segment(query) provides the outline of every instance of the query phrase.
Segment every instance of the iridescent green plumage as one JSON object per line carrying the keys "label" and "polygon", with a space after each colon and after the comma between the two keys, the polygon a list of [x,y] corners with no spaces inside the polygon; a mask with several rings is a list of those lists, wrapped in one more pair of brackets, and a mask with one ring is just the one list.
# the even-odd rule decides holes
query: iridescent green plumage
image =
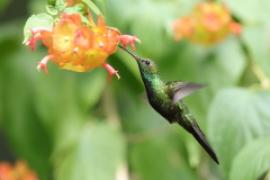
{"label": "iridescent green plumage", "polygon": [[166,119],[171,123],[177,123],[194,136],[197,141],[198,141],[211,157],[215,162],[219,164],[219,162],[215,153],[207,141],[205,136],[199,127],[193,116],[189,111],[185,104],[183,103],[182,99],[186,96],[199,89],[204,86],[199,84],[182,82],[178,81],[166,82],[162,81],[159,76],[157,68],[153,61],[146,59],[141,58],[132,53],[126,49],[122,48],[127,52],[137,61],[140,71],[142,79],[144,83],[148,98],[149,102],[154,109]]}

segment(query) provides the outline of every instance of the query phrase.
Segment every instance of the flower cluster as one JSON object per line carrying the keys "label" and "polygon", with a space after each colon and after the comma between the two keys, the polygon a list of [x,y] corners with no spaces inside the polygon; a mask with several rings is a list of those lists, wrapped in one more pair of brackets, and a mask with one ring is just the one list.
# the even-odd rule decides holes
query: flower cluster
{"label": "flower cluster", "polygon": [[186,16],[174,21],[173,25],[174,35],[176,40],[179,40],[185,38],[191,41],[196,43],[207,44],[211,44],[219,42],[223,40],[228,34],[233,33],[237,35],[241,33],[241,25],[234,21],[233,20],[229,11],[224,4],[217,3],[213,2],[204,2],[197,5],[189,16]]}
{"label": "flower cluster", "polygon": [[3,162],[4,163],[0,163],[0,180],[38,180],[37,176],[33,171],[29,169],[25,162],[19,161],[13,166],[11,164]]}
{"label": "flower cluster", "polygon": [[37,68],[47,73],[47,62],[51,61],[63,69],[79,72],[85,72],[97,67],[102,66],[106,68],[111,76],[115,75],[119,78],[117,71],[108,64],[106,63],[106,59],[115,52],[119,43],[120,43],[124,46],[131,45],[131,47],[135,48],[135,43],[140,40],[134,36],[126,35],[121,35],[120,31],[115,28],[106,26],[106,24],[102,16],[98,17],[97,23],[95,23],[91,15],[87,18],[87,22],[84,22],[80,14],[76,13],[69,14],[63,13],[58,20],[57,19],[51,29],[38,28],[32,29],[32,37],[24,43],[34,50],[36,45],[36,41],[41,40],[44,45],[48,48],[48,55],[41,60]]}

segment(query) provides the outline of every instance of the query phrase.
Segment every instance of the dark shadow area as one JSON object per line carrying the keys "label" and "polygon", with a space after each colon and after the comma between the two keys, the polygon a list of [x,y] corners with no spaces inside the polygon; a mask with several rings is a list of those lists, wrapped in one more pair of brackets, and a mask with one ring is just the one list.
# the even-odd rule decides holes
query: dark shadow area
{"label": "dark shadow area", "polygon": [[12,0],[5,9],[5,10],[0,17],[0,22],[3,23],[10,21],[11,21],[18,18],[19,17],[26,17],[28,15],[27,6],[29,4],[29,0]]}

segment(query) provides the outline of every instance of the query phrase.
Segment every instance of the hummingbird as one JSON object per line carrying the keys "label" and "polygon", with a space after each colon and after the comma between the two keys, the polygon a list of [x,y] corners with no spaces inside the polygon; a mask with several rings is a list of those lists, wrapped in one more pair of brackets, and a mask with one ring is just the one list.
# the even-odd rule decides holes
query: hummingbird
{"label": "hummingbird", "polygon": [[215,152],[208,142],[204,134],[197,123],[194,117],[184,103],[183,98],[189,95],[195,91],[204,87],[204,85],[195,83],[178,81],[173,81],[165,82],[160,78],[159,73],[157,67],[153,61],[149,59],[139,57],[124,47],[120,46],[121,48],[133,57],[136,61],[138,65],[141,76],[146,92],[148,100],[151,106],[162,116],[170,123],[177,123],[181,126],[193,136],[209,155],[218,165],[219,162]]}

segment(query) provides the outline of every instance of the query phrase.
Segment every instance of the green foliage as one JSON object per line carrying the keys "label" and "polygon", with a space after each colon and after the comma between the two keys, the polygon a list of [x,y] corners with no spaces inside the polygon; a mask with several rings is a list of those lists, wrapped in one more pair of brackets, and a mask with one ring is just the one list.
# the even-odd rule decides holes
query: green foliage
{"label": "green foliage", "polygon": [[93,12],[97,15],[102,15],[101,11],[99,9],[95,4],[96,3],[91,2],[93,1],[87,0],[82,0],[82,2],[86,4],[92,12]]}
{"label": "green foliage", "polygon": [[[3,121],[1,127],[4,128],[5,133],[8,138],[12,148],[17,155],[23,159],[28,159],[32,166],[36,167],[36,169],[41,176],[49,176],[50,166],[51,166],[48,160],[51,153],[52,143],[49,132],[45,128],[40,121],[36,111],[35,111],[33,95],[33,80],[32,76],[34,71],[30,72],[26,70],[31,68],[30,61],[24,63],[24,59],[30,59],[29,54],[24,51],[19,50],[15,55],[11,54],[7,55],[1,64],[1,82],[4,84],[1,87],[2,95],[1,104],[3,102],[1,118]],[[12,62],[6,61],[11,57]],[[9,69],[14,69],[14,71],[9,71]],[[22,62],[23,66],[20,65]]]}
{"label": "green foliage", "polygon": [[231,0],[224,0],[224,1],[227,5],[235,14],[238,17],[246,23],[250,24],[266,22],[270,21],[268,19],[268,18],[270,15],[269,9],[266,7],[269,7],[270,6],[270,2],[267,0],[262,0],[258,2],[259,1],[253,0],[249,0],[247,4],[246,2],[248,1],[243,0],[239,0],[235,1]]}
{"label": "green foliage", "polygon": [[214,146],[221,160],[221,165],[228,176],[232,162],[243,146],[247,143],[258,137],[269,136],[270,121],[269,120],[270,116],[270,112],[268,110],[268,105],[270,102],[270,96],[269,92],[259,92],[250,90],[240,89],[226,89],[219,92],[215,98],[210,108],[209,115],[209,135],[210,139]]}
{"label": "green foliage", "polygon": [[74,145],[68,152],[60,153],[55,155],[56,163],[56,179],[63,180],[69,179],[73,180],[82,179],[96,179],[103,180],[114,179],[121,170],[125,170],[125,148],[124,141],[122,135],[119,130],[104,123],[86,123],[81,129],[76,143]]}
{"label": "green foliage", "polygon": [[45,13],[40,13],[42,14],[33,15],[28,19],[25,25],[24,30],[24,41],[22,42],[26,42],[32,35],[32,31],[31,30],[37,27],[43,28],[46,29],[51,30],[53,26],[53,18],[49,15]]}
{"label": "green foliage", "polygon": [[[45,49],[39,46],[37,51],[32,52],[21,45],[23,24],[27,17],[15,21],[11,19],[5,24],[0,23],[0,131],[4,133],[14,156],[18,159],[26,160],[42,179],[73,180],[81,179],[108,180],[116,179],[117,175],[127,173],[132,179],[141,180],[213,179],[252,180],[261,176],[270,169],[270,149],[269,145],[270,129],[270,96],[269,87],[262,86],[270,77],[269,30],[270,18],[267,0],[262,1],[250,0],[249,2],[228,0],[224,1],[238,19],[244,23],[244,31],[240,37],[228,37],[223,42],[210,46],[199,46],[187,41],[174,42],[172,35],[171,22],[178,17],[186,15],[199,0],[157,0],[97,0],[95,1],[85,1],[92,10],[96,8],[89,3],[97,3],[97,15],[101,11],[109,25],[116,27],[122,32],[136,35],[143,41],[138,46],[136,54],[154,59],[159,67],[161,76],[167,80],[182,80],[208,84],[206,88],[185,99],[185,101],[216,151],[222,165],[216,166],[203,151],[193,138],[177,125],[170,125],[150,107],[146,100],[136,63],[126,54],[120,50],[108,59],[120,73],[121,79],[108,81],[104,70],[98,68],[88,73],[81,74],[61,70],[51,63],[48,68],[49,74],[45,75],[36,71],[35,67],[39,59],[46,55]],[[58,9],[48,5],[47,10],[51,15],[45,14],[44,2],[32,0],[28,5],[32,11],[28,14],[35,12],[27,21],[24,32],[26,39],[31,36],[31,28],[39,26],[50,29],[53,23],[53,17],[62,9],[63,0],[57,1]],[[81,12],[81,5],[67,10],[69,12]],[[44,13],[39,9],[44,7]],[[254,70],[254,65],[259,68]],[[2,4],[0,0],[0,11]]]}
{"label": "green foliage", "polygon": [[230,172],[230,179],[233,180],[243,179],[250,180],[257,179],[267,172],[270,168],[270,153],[269,138],[259,138],[259,139],[250,143],[243,148],[239,153],[233,162],[231,174]]}
{"label": "green foliage", "polygon": [[0,15],[1,13],[5,8],[8,4],[8,0],[0,0]]}

